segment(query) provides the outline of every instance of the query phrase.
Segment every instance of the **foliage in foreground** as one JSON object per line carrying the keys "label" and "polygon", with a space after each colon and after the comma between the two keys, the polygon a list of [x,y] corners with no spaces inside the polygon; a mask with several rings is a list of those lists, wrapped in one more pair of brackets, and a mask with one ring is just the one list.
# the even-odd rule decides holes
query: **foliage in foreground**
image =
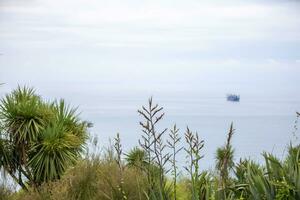
{"label": "foliage in foreground", "polygon": [[[175,199],[207,200],[240,199],[263,200],[293,200],[300,199],[300,146],[290,144],[285,158],[281,160],[269,153],[263,153],[265,164],[260,164],[248,159],[241,159],[234,163],[234,149],[231,143],[235,131],[232,123],[230,126],[225,144],[216,150],[216,160],[215,169],[208,171],[201,169],[201,160],[204,155],[202,151],[204,143],[197,133],[187,128],[182,139],[179,134],[180,130],[175,125],[170,129],[161,129],[157,126],[164,116],[163,109],[150,99],[147,106],[138,111],[142,118],[140,123],[143,133],[139,142],[139,146],[126,153],[123,152],[120,135],[118,133],[113,144],[102,154],[87,154],[84,159],[79,159],[77,164],[66,170],[54,179],[44,179],[38,182],[38,186],[28,184],[29,191],[23,190],[14,193],[4,186],[0,187],[0,197],[7,199],[20,200],[54,200],[58,199],[73,200],[86,200],[90,199],[117,200],[129,199],[136,200],[164,200]],[[177,159],[179,151],[187,156],[187,163],[184,169],[186,173],[180,176],[181,171],[178,167]],[[48,137],[56,137],[58,131],[52,129],[47,132]],[[11,158],[9,153],[7,157],[2,156],[0,161]],[[51,169],[59,171],[56,165]],[[47,177],[46,171],[40,174]],[[6,125],[4,130],[9,130]],[[42,129],[46,131],[47,127]],[[33,157],[38,154],[34,153]],[[97,142],[93,145],[97,146]]]}
{"label": "foliage in foreground", "polygon": [[75,110],[68,107],[63,100],[51,102],[44,101],[40,96],[36,95],[34,90],[26,87],[23,88],[19,87],[11,93],[7,95],[1,100],[0,107],[1,130],[0,135],[0,167],[7,173],[25,190],[31,187],[37,187],[45,182],[60,179],[66,170],[77,161],[84,149],[85,140],[87,139],[87,124],[79,119]]}

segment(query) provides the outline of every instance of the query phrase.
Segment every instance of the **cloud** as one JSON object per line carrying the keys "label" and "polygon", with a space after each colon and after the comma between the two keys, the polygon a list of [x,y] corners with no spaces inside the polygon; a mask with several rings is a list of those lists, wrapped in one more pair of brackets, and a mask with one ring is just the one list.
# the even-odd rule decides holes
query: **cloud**
{"label": "cloud", "polygon": [[[100,77],[105,79],[110,78],[115,71],[141,75],[154,69],[160,68],[162,72],[160,78],[164,77],[169,74],[172,69],[176,68],[173,75],[179,77],[186,69],[190,69],[190,74],[197,76],[198,70],[203,71],[231,69],[251,69],[250,63],[261,66],[268,66],[275,65],[278,61],[290,64],[291,62],[284,60],[295,60],[299,58],[300,46],[300,22],[299,3],[282,1],[236,1],[230,0],[217,2],[192,0],[185,1],[173,0],[160,1],[116,0],[105,1],[101,0],[63,0],[59,1],[45,0],[18,1],[2,0],[0,4],[0,39],[1,43],[0,52],[4,52],[4,56],[0,57],[0,66],[10,66],[6,71],[8,76],[12,76],[16,70],[26,74],[25,68],[33,69],[45,69],[56,78],[55,72],[67,73],[71,69],[75,69],[74,80],[82,74],[90,78]],[[120,75],[111,79],[116,80],[123,77]],[[20,72],[20,78],[24,77]],[[85,70],[90,68],[91,72]],[[66,78],[62,75],[62,79]]]}
{"label": "cloud", "polygon": [[[175,3],[169,1],[163,2],[159,1],[142,1],[138,2],[133,0],[129,1],[100,1],[93,0],[88,2],[81,0],[63,0],[59,2],[47,0],[39,1],[29,1],[28,5],[11,4],[1,7],[2,15],[15,18],[11,26],[19,25],[19,29],[22,28],[22,32],[27,32],[31,33],[38,28],[45,32],[56,32],[57,28],[63,34],[73,35],[79,39],[86,38],[93,40],[105,40],[109,37],[114,37],[116,33],[120,39],[130,39],[134,40],[140,37],[144,40],[156,40],[160,39],[160,35],[168,35],[162,39],[189,40],[242,40],[267,39],[285,35],[290,37],[281,37],[277,39],[284,40],[290,38],[299,39],[298,33],[300,29],[294,27],[300,27],[299,15],[290,6],[283,4],[241,3],[236,4],[230,3],[208,3],[208,1],[186,1],[184,2],[174,1]],[[10,27],[9,21],[0,20],[0,23],[4,23],[3,29]],[[10,28],[16,30],[17,33],[18,28]]]}
{"label": "cloud", "polygon": [[279,65],[280,63],[281,62],[273,58],[269,58],[268,60],[267,58],[267,62],[272,65]]}

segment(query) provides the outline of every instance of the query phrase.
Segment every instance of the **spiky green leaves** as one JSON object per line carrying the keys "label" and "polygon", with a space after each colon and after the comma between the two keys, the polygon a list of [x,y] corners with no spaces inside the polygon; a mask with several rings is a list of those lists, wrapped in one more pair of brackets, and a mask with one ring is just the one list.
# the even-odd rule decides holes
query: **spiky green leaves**
{"label": "spiky green leaves", "polygon": [[83,143],[87,140],[88,136],[86,131],[89,125],[86,121],[81,121],[78,114],[77,113],[77,109],[70,108],[65,102],[64,100],[58,100],[60,101],[55,101],[52,105],[55,114],[56,123],[60,123],[65,129],[65,131],[70,133],[78,138]]}
{"label": "spiky green leaves", "polygon": [[45,181],[48,181],[60,178],[69,166],[77,160],[84,149],[84,145],[87,138],[87,123],[80,120],[75,109],[69,107],[63,100],[52,102],[45,102],[40,96],[36,95],[33,89],[25,87],[19,87],[11,93],[7,95],[1,100],[0,109],[1,128],[2,130],[0,140],[0,166],[13,176],[22,187],[26,187],[23,180],[25,178],[29,185],[38,185]]}
{"label": "spiky green leaves", "polygon": [[4,128],[11,138],[14,138],[15,142],[20,143],[26,142],[30,143],[37,139],[39,133],[43,128],[45,124],[51,117],[52,113],[48,105],[44,104],[39,96],[35,94],[33,89],[24,87],[24,88],[19,87],[11,93],[7,95],[1,100],[0,111],[0,117],[2,120]]}
{"label": "spiky green leaves", "polygon": [[32,158],[30,159],[29,164],[32,168],[35,180],[37,183],[41,183],[45,181],[53,180],[61,177],[67,168],[77,160],[79,153],[82,149],[82,141],[75,135],[70,132],[66,131],[66,128],[61,124],[53,124],[45,129],[41,135],[41,142],[34,145],[31,150]]}
{"label": "spiky green leaves", "polygon": [[253,199],[289,199],[293,200],[296,199],[300,199],[300,162],[299,158],[300,149],[298,146],[294,147],[290,146],[289,151],[287,157],[285,161],[281,161],[273,155],[268,153],[264,153],[263,155],[265,159],[265,167],[261,167],[257,164],[250,162],[247,163],[247,167],[245,179],[245,183],[247,183],[249,192],[249,196]]}
{"label": "spiky green leaves", "polygon": [[233,159],[234,157],[234,151],[231,145],[230,147],[229,145],[228,149],[224,147],[221,147],[217,148],[216,155],[216,168],[221,171],[224,166],[224,162],[226,159],[227,165],[227,166],[230,170],[234,165]]}
{"label": "spiky green leaves", "polygon": [[127,155],[126,153],[126,158],[127,166],[131,167],[135,167],[141,169],[145,169],[145,168],[148,164],[148,158],[146,152],[144,150],[137,147],[134,147]]}

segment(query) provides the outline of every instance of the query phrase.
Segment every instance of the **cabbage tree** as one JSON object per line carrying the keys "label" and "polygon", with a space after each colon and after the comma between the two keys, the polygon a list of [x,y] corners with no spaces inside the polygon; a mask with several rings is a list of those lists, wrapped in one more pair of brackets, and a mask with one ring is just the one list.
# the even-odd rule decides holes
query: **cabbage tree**
{"label": "cabbage tree", "polygon": [[80,156],[84,149],[87,136],[87,123],[81,120],[74,109],[65,104],[64,100],[56,101],[52,102],[43,100],[32,88],[24,87],[19,87],[1,99],[0,106],[0,167],[16,181],[22,188],[26,190],[30,187],[36,187],[44,182],[59,179],[70,166],[73,165]]}

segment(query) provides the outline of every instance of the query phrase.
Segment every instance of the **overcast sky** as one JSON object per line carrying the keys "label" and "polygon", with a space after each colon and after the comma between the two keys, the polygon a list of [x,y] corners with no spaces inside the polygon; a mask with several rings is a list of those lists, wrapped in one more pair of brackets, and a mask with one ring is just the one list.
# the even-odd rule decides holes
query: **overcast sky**
{"label": "overcast sky", "polygon": [[226,84],[249,85],[255,88],[265,85],[294,89],[299,89],[300,71],[300,1],[279,0],[241,1],[226,0],[222,1],[202,0],[119,0],[0,0],[0,81],[12,85],[27,83],[31,85],[42,83],[60,82],[79,83],[100,83],[112,87],[134,87],[142,89],[149,86],[164,84],[166,90],[179,85],[184,89],[196,87],[201,84],[218,86]]}

